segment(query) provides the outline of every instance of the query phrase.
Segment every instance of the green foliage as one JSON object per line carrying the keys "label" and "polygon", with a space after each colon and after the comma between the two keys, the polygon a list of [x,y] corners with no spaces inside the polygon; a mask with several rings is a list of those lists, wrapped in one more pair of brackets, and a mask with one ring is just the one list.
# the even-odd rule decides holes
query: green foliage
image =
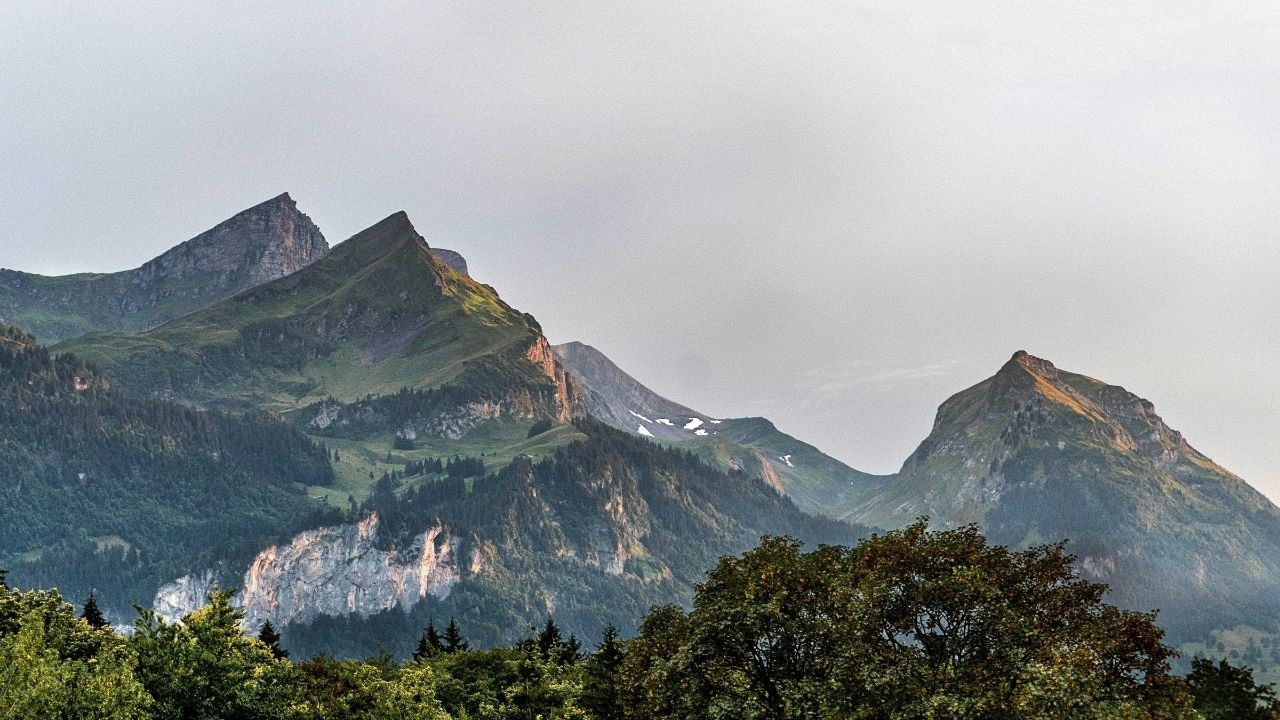
{"label": "green foliage", "polygon": [[0,720],[87,718],[106,720],[132,720],[150,717],[151,700],[135,676],[136,656],[123,639],[106,629],[96,628],[75,617],[72,607],[55,591],[20,592],[0,585]]}
{"label": "green foliage", "polygon": [[1233,665],[1224,659],[1216,664],[1206,658],[1197,658],[1192,661],[1192,669],[1187,678],[1187,684],[1193,697],[1196,711],[1206,720],[1274,720],[1280,717],[1280,703],[1272,687],[1255,682],[1252,671],[1246,667]]}
{"label": "green foliage", "polygon": [[600,720],[622,720],[624,716],[622,698],[621,672],[626,655],[626,645],[620,638],[616,627],[610,625],[605,628],[601,641],[592,654],[586,658],[584,664],[583,687],[580,704],[589,715]]}
{"label": "green foliage", "polygon": [[208,605],[184,617],[181,623],[167,623],[150,611],[143,612],[135,624],[130,644],[139,657],[138,677],[155,702],[157,716],[197,720],[212,720],[229,717],[283,718],[288,716],[291,669],[287,663],[276,658],[268,647],[256,639],[245,636],[240,627],[244,613],[230,604],[231,592],[219,591],[210,596]]}
{"label": "green foliage", "polygon": [[325,450],[277,419],[258,414],[241,417],[194,410],[163,401],[136,401],[119,394],[92,368],[71,355],[53,356],[15,328],[0,324],[0,328],[0,467],[4,468],[5,501],[0,507],[0,558],[21,585],[57,585],[80,596],[96,589],[95,602],[104,612],[122,614],[134,601],[150,602],[158,583],[175,578],[183,567],[241,558],[279,536],[332,516],[307,497],[302,486],[330,483],[332,476]]}
{"label": "green foliage", "polygon": [[535,422],[530,428],[528,432],[528,437],[532,438],[543,433],[547,432],[553,428],[555,424],[549,419],[545,418]]}
{"label": "green foliage", "polygon": [[690,614],[675,608],[655,609],[630,647],[624,669],[625,697],[634,717],[849,718],[1190,718],[1179,683],[1169,675],[1169,651],[1151,615],[1122,612],[1100,601],[1105,588],[1080,580],[1061,546],[1045,546],[1015,553],[988,544],[973,527],[931,533],[919,522],[904,530],[876,537],[853,548],[825,547],[803,554],[795,541],[772,538],[740,558],[724,558],[701,587]]}

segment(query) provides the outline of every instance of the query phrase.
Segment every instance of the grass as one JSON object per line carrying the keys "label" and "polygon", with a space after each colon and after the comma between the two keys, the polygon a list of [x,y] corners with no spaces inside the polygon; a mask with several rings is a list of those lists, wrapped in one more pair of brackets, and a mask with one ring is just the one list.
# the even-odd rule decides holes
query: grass
{"label": "grass", "polygon": [[[487,471],[492,472],[506,466],[517,456],[524,455],[535,458],[547,456],[558,448],[586,438],[571,425],[560,425],[531,439],[527,437],[531,422],[504,419],[487,421],[461,439],[419,438],[413,450],[392,450],[393,435],[367,440],[346,440],[330,438],[316,438],[339,453],[339,461],[334,463],[335,479],[333,486],[308,486],[308,494],[341,509],[347,509],[349,496],[360,502],[369,497],[377,478],[391,470],[402,471],[406,462],[435,458],[447,459],[457,455],[481,457],[485,462]],[[402,487],[413,487],[412,482]]]}

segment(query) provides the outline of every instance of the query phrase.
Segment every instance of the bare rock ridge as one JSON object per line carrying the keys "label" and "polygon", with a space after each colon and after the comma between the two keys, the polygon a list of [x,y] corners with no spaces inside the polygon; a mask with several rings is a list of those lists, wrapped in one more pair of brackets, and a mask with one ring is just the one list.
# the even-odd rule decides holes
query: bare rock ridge
{"label": "bare rock ridge", "polygon": [[435,258],[447,267],[453,270],[459,274],[466,277],[470,277],[467,262],[463,255],[453,250],[435,247],[431,247],[431,251]]}
{"label": "bare rock ridge", "polygon": [[47,344],[95,330],[135,332],[150,328],[251,287],[296,272],[324,256],[330,248],[323,235],[309,217],[298,210],[295,201],[285,193],[243,211],[135,269],[107,274],[81,274],[51,277],[11,270],[0,270],[0,320],[21,326]]}

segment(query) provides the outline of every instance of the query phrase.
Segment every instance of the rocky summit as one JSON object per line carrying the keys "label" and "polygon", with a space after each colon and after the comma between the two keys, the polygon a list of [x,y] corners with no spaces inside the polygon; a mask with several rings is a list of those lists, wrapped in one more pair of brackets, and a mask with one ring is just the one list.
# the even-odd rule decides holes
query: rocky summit
{"label": "rocky summit", "polygon": [[1067,540],[1085,576],[1110,584],[1113,601],[1137,609],[1160,609],[1162,622],[1178,638],[1202,637],[1215,627],[1234,626],[1244,617],[1269,627],[1280,615],[1280,510],[1240,478],[1213,462],[1161,419],[1152,403],[1120,387],[1055,367],[1051,362],[1020,351],[990,378],[951,397],[939,408],[932,432],[887,483],[846,503],[838,515],[881,527],[901,527],[921,515],[947,528],[975,522],[995,541],[1018,547]]}
{"label": "rocky summit", "polygon": [[324,256],[330,248],[318,227],[297,206],[287,192],[241,212],[133,270],[110,273],[86,273],[63,276],[46,276],[0,268],[0,321],[16,324],[47,344],[95,330],[138,332],[201,308],[210,303],[266,281],[289,275]]}

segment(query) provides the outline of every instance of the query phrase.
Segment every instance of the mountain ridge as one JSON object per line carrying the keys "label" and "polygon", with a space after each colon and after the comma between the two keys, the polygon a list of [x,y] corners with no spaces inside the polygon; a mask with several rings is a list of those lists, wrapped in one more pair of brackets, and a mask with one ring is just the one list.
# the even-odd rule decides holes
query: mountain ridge
{"label": "mountain ridge", "polygon": [[586,389],[585,406],[589,414],[620,430],[686,446],[713,466],[743,471],[759,476],[774,489],[791,497],[801,508],[810,513],[828,514],[836,507],[882,482],[882,478],[853,469],[813,447],[783,432],[766,418],[715,418],[668,399],[649,389],[594,347],[577,341],[555,345],[556,354]]}
{"label": "mountain ridge", "polygon": [[288,275],[324,256],[330,247],[317,226],[300,210],[287,192],[242,211],[134,269],[111,273],[84,273],[62,276],[46,276],[0,268],[0,320],[17,324],[44,342],[56,342],[94,330],[141,331],[197,310],[214,301],[269,280]]}
{"label": "mountain ridge", "polygon": [[1113,602],[1138,609],[1162,608],[1162,620],[1177,639],[1199,638],[1248,616],[1269,633],[1280,623],[1280,509],[1242,479],[1213,462],[1161,419],[1151,402],[1119,386],[1060,369],[1047,360],[1019,351],[989,378],[948,398],[939,408],[931,433],[885,484],[843,505],[835,516],[887,528],[903,526],[924,515],[943,528],[975,523],[994,541],[1016,547],[1067,540],[1086,577],[1110,584]]}

